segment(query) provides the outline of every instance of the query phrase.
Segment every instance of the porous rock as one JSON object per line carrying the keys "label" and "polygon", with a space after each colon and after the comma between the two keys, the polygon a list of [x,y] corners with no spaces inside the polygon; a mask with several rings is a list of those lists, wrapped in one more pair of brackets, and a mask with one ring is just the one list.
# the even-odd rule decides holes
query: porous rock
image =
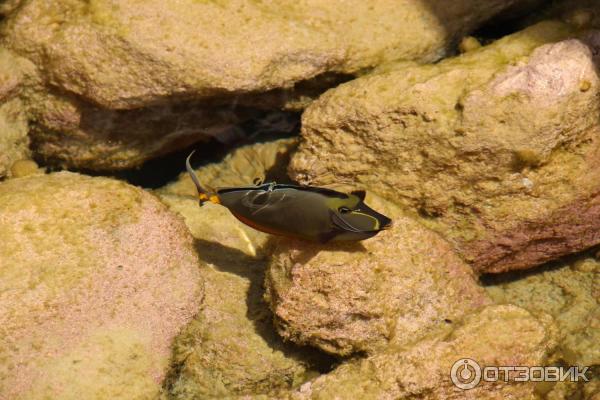
{"label": "porous rock", "polygon": [[306,383],[289,397],[296,399],[320,399],[324,398],[349,399],[361,398],[368,399],[495,399],[538,399],[534,382],[515,382],[512,375],[507,383],[502,380],[494,383],[482,381],[469,391],[456,387],[451,380],[451,371],[454,364],[465,358],[471,359],[480,366],[529,365],[543,365],[555,344],[554,328],[550,317],[541,315],[536,317],[520,307],[504,305],[487,307],[413,345],[399,348],[392,347],[371,356],[346,362],[330,373]]}
{"label": "porous rock", "polygon": [[396,64],[383,67],[372,73],[327,92],[304,113],[301,144],[290,165],[291,177],[304,183],[323,185],[339,182],[357,182],[403,206],[452,243],[456,250],[480,272],[498,272],[532,267],[565,254],[576,252],[599,242],[598,216],[599,146],[600,88],[596,65],[600,39],[600,32],[593,31],[568,39],[576,34],[570,25],[554,21],[543,22],[503,38],[492,44],[433,65]]}
{"label": "porous rock", "polygon": [[393,218],[393,227],[363,242],[322,244],[285,239],[279,240],[266,275],[267,299],[273,312],[277,329],[281,336],[293,342],[315,346],[329,353],[345,356],[359,352],[373,353],[393,344],[406,345],[484,305],[488,300],[469,266],[459,259],[448,244],[437,235],[403,214],[394,206],[368,194],[366,204]]}
{"label": "porous rock", "polygon": [[10,167],[15,161],[29,157],[29,146],[27,118],[25,107],[22,100],[17,97],[28,74],[32,72],[33,65],[26,60],[3,48],[0,48],[0,178],[11,176]]}
{"label": "porous rock", "polygon": [[388,0],[373,4],[358,0],[342,3],[309,0],[276,2],[181,0],[175,6],[156,0],[141,2],[126,0],[95,0],[91,2],[72,0],[57,2],[34,0],[25,3],[7,19],[3,31],[5,44],[43,66],[47,81],[63,90],[77,94],[89,101],[110,109],[143,107],[165,98],[205,98],[266,91],[293,86],[297,82],[328,72],[351,73],[395,59],[433,61],[442,57],[449,45],[493,15],[520,2],[516,0],[495,0],[482,3],[471,0],[454,1]]}
{"label": "porous rock", "polygon": [[62,172],[49,175],[34,175],[0,182],[0,398],[7,399],[152,399],[157,395],[168,367],[172,339],[197,311],[202,295],[202,283],[192,239],[183,222],[151,194],[112,179],[87,177],[72,173]]}

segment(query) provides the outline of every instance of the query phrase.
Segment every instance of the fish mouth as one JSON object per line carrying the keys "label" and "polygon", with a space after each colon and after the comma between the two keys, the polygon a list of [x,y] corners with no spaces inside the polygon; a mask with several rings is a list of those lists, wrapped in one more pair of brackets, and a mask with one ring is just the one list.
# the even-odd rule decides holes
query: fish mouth
{"label": "fish mouth", "polygon": [[393,224],[393,220],[390,219],[383,224],[382,223],[381,230],[388,230],[392,228],[393,228],[394,222]]}

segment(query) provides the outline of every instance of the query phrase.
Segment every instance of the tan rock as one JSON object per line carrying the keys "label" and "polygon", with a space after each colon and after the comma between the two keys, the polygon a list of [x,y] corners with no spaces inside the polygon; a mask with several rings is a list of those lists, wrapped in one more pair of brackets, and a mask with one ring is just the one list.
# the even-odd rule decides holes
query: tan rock
{"label": "tan rock", "polygon": [[600,33],[594,32],[577,39],[562,40],[574,34],[569,26],[559,22],[545,22],[504,38],[490,45],[429,66],[402,64],[385,66],[371,74],[328,91],[303,114],[303,140],[290,165],[291,176],[302,182],[323,185],[339,182],[356,182],[400,204],[421,217],[425,224],[443,235],[480,272],[495,272],[530,267],[565,254],[581,250],[599,242],[596,193],[600,182],[597,165],[599,121],[599,81],[593,56],[600,47]]}
{"label": "tan rock", "polygon": [[33,65],[26,60],[16,56],[6,49],[0,48],[0,178],[11,176],[10,167],[15,161],[29,157],[29,140],[27,136],[28,129],[26,112],[24,102],[17,98],[28,72],[32,73]]}
{"label": "tan rock", "polygon": [[54,174],[11,179],[0,184],[0,350],[0,398],[15,399],[151,399],[157,395],[168,366],[172,339],[197,311],[202,295],[201,279],[191,237],[182,221],[149,193],[117,181],[63,172]]}
{"label": "tan rock", "polygon": [[6,45],[44,66],[48,82],[109,109],[143,107],[162,99],[177,98],[202,98],[258,92],[293,86],[295,82],[306,80],[327,72],[351,73],[397,59],[432,61],[441,58],[449,45],[493,15],[519,2],[515,0],[494,0],[483,3],[472,0],[453,1],[387,0],[372,4],[357,0],[342,4],[312,0],[276,2],[255,2],[244,0],[217,2],[182,0],[174,8],[158,0],[139,2],[124,0],[98,0],[88,3],[72,0],[53,2],[37,0],[27,2],[9,17],[3,30]]}
{"label": "tan rock", "polygon": [[511,303],[527,309],[534,314],[547,313],[553,316],[558,327],[558,345],[554,357],[560,360],[567,365],[589,366],[600,365],[600,349],[598,345],[600,341],[600,262],[592,258],[583,257],[559,267],[548,267],[537,273],[507,282],[498,277],[499,282],[486,287],[489,294],[498,303]]}
{"label": "tan rock", "polygon": [[41,92],[30,95],[30,113],[33,120],[30,134],[34,151],[48,163],[62,166],[109,171],[131,168],[141,165],[145,161],[191,145],[199,140],[207,141],[211,138],[217,138],[224,141],[235,137],[237,126],[248,119],[258,115],[258,111],[240,107],[234,109],[227,107],[205,107],[192,102],[178,105],[162,105],[133,110],[108,110],[80,100],[72,96],[57,95]]}
{"label": "tan rock", "polygon": [[441,326],[447,325],[489,301],[477,283],[470,268],[455,255],[449,245],[439,237],[390,205],[369,195],[366,203],[393,218],[394,227],[364,242],[323,245],[282,239],[274,254],[266,276],[267,298],[273,311],[277,328],[281,336],[296,343],[315,346],[330,353],[344,356],[358,352],[374,353],[391,344],[406,345],[414,342]]}
{"label": "tan rock", "polygon": [[306,383],[290,397],[298,399],[406,399],[536,399],[534,383],[503,382],[491,383],[482,381],[478,386],[467,391],[458,388],[449,380],[453,363],[466,357],[476,361],[480,366],[495,365],[542,365],[554,345],[553,328],[547,317],[534,318],[530,313],[516,306],[491,306],[469,316],[457,324],[455,329],[448,327],[435,335],[405,348],[391,347],[380,353],[361,359],[346,362],[332,372]]}

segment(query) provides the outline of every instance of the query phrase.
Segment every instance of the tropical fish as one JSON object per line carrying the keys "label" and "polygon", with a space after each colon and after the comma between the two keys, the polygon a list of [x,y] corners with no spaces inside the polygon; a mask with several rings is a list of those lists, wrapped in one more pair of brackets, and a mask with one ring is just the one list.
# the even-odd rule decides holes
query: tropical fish
{"label": "tropical fish", "polygon": [[204,190],[190,165],[191,153],[186,160],[186,168],[197,189],[201,207],[207,201],[224,206],[240,221],[257,230],[271,234],[325,243],[331,241],[359,241],[375,236],[378,232],[391,226],[392,220],[364,204],[365,191],[354,191],[348,194],[325,188],[289,184],[263,183],[252,186],[221,188],[212,193]]}

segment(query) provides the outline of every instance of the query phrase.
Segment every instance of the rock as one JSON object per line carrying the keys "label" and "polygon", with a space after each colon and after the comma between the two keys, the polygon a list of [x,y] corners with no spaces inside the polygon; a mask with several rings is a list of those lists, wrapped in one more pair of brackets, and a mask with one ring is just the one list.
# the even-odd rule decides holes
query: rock
{"label": "rock", "polygon": [[600,262],[592,258],[581,257],[580,259],[559,266],[547,267],[540,271],[520,278],[507,281],[500,276],[491,280],[492,285],[485,288],[496,303],[512,303],[528,310],[535,315],[542,313],[547,313],[554,317],[558,328],[558,345],[554,358],[558,359],[566,365],[591,366],[600,366],[600,349],[597,344],[600,343]]}
{"label": "rock", "polygon": [[[318,369],[328,365],[329,360],[310,349],[301,349],[289,344],[284,344],[273,329],[271,312],[262,299],[264,290],[262,284],[269,251],[268,236],[241,223],[224,207],[208,203],[199,208],[193,185],[184,174],[179,181],[160,190],[161,198],[171,209],[184,217],[186,224],[196,239],[196,250],[207,266],[201,270],[205,281],[205,296],[201,310],[192,323],[186,327],[176,340],[172,368],[166,390],[170,399],[184,399],[266,394],[295,387],[310,377],[316,375]],[[223,162],[202,167],[197,172],[203,184],[214,186],[242,185],[252,182],[252,177],[271,175],[268,171],[284,170],[282,161],[294,141],[287,139],[241,147],[227,156]]]}
{"label": "rock", "polygon": [[13,178],[17,178],[24,177],[29,175],[38,174],[43,174],[43,172],[33,160],[17,160],[12,164],[10,171]]}
{"label": "rock", "polygon": [[55,174],[12,179],[0,184],[0,330],[0,398],[21,399],[148,399],[156,397],[168,365],[172,339],[197,311],[202,295],[202,284],[191,236],[182,222],[153,196],[139,189],[111,179],[87,177],[62,171]]}
{"label": "rock", "polygon": [[27,123],[23,109],[23,103],[18,99],[13,99],[0,105],[0,178],[11,176],[11,167],[13,163],[19,160],[28,158],[30,154],[28,146],[29,142],[27,135],[28,128]]}
{"label": "rock", "polygon": [[3,0],[0,4],[0,19],[4,16],[8,15],[18,7],[22,1],[23,0]]}
{"label": "rock", "polygon": [[320,244],[282,239],[274,254],[266,276],[267,298],[275,317],[275,323],[279,333],[283,338],[299,344],[315,346],[329,353],[344,356],[359,352],[374,353],[392,344],[407,345],[414,342],[440,327],[449,324],[489,301],[474,277],[471,269],[456,256],[449,245],[439,237],[390,205],[369,195],[365,203],[393,218],[393,228],[379,233],[376,237],[359,243]]}
{"label": "rock", "polygon": [[230,107],[210,108],[193,103],[161,105],[132,110],[107,110],[82,101],[73,96],[57,95],[40,92],[31,95],[30,111],[33,121],[31,125],[32,148],[47,163],[64,167],[73,167],[93,170],[112,171],[133,168],[152,158],[163,156],[175,150],[187,147],[200,140],[207,141],[212,138],[225,142],[234,139],[239,139],[238,125],[260,115],[258,111],[241,107]]}
{"label": "rock", "polygon": [[454,329],[449,326],[436,334],[406,348],[391,347],[380,353],[364,358],[346,362],[332,372],[307,383],[289,397],[296,399],[317,399],[334,398],[342,400],[359,398],[372,399],[498,399],[506,398],[519,399],[536,399],[534,383],[501,382],[491,383],[483,381],[474,388],[466,391],[454,386],[450,379],[451,370],[454,363],[467,356],[482,366],[495,365],[543,365],[547,355],[555,344],[551,319],[542,316],[535,318],[528,312],[516,306],[490,306],[459,321]]}
{"label": "rock", "polygon": [[423,66],[404,63],[386,66],[326,93],[304,113],[301,145],[290,163],[290,175],[300,182],[323,185],[339,182],[356,182],[418,214],[422,222],[443,235],[478,272],[497,272],[531,267],[566,254],[578,251],[600,242],[598,225],[598,175],[599,83],[593,56],[600,48],[600,32],[593,32],[576,39],[566,39],[574,34],[568,25],[556,21],[541,23],[486,46],[436,64]]}
{"label": "rock", "polygon": [[27,135],[28,129],[24,102],[17,97],[26,78],[28,73],[31,73],[33,66],[26,60],[16,56],[6,49],[0,48],[0,179],[11,175],[10,168],[15,161],[29,157],[29,141]]}
{"label": "rock", "polygon": [[371,4],[356,0],[342,4],[316,1],[261,3],[240,0],[225,2],[203,2],[183,0],[174,8],[156,0],[143,2],[98,0],[88,3],[72,0],[49,3],[42,0],[28,1],[8,18],[3,30],[4,43],[44,68],[47,81],[52,85],[109,109],[140,108],[166,99],[212,98],[285,88],[327,72],[352,73],[396,59],[431,61],[441,58],[455,41],[495,14],[525,0],[492,0],[484,4],[471,0],[453,2],[412,0],[395,1],[389,0]]}

